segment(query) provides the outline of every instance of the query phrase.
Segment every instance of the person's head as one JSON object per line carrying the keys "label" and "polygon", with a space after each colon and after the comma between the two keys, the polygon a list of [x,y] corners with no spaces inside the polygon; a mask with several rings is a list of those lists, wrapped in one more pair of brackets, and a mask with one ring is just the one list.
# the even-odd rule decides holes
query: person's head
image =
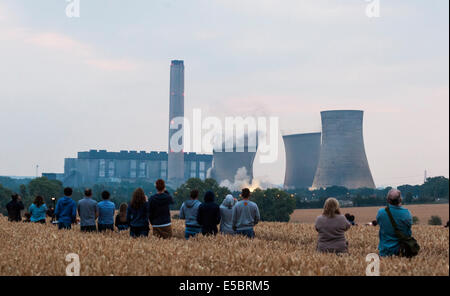
{"label": "person's head", "polygon": [[196,200],[197,199],[199,195],[199,191],[195,189],[190,192],[190,197],[192,200]]}
{"label": "person's head", "polygon": [[223,202],[222,201],[222,205],[231,209],[234,205],[235,203],[235,201],[234,197],[230,194],[228,194],[225,198]]}
{"label": "person's head", "polygon": [[244,188],[243,190],[242,188],[242,192],[241,195],[243,199],[249,199],[251,194],[250,190],[248,188]]}
{"label": "person's head", "polygon": [[107,191],[103,191],[101,194],[103,200],[108,200],[110,197],[110,193]]}
{"label": "person's head", "polygon": [[13,194],[12,193],[11,198],[13,201],[17,201],[19,199],[19,195],[17,194]]}
{"label": "person's head", "polygon": [[347,217],[345,218],[350,221],[351,217],[352,216],[348,213],[347,213],[343,216]]}
{"label": "person's head", "polygon": [[44,204],[44,200],[43,197],[38,195],[39,196],[36,196],[33,203],[38,207],[39,207]]}
{"label": "person's head", "polygon": [[387,196],[387,200],[388,204],[396,206],[400,205],[402,201],[401,192],[397,189],[392,189],[388,192]]}
{"label": "person's head", "polygon": [[378,224],[379,223],[375,220],[372,221],[372,226],[377,226]]}
{"label": "person's head", "polygon": [[122,220],[125,218],[126,218],[126,216],[128,205],[125,203],[121,203],[119,209],[119,214]]}
{"label": "person's head", "polygon": [[90,188],[86,188],[84,192],[85,196],[88,197],[92,197],[92,190]]}
{"label": "person's head", "polygon": [[160,179],[158,179],[155,184],[156,190],[157,188],[158,193],[164,192],[165,190],[165,184],[164,180]]}
{"label": "person's head", "polygon": [[72,188],[68,187],[64,188],[64,195],[68,197],[71,197],[73,192]]}
{"label": "person's head", "polygon": [[339,202],[334,198],[328,198],[325,202],[324,206],[323,215],[327,217],[332,218],[336,216],[336,215],[340,215],[340,209]]}
{"label": "person's head", "polygon": [[130,206],[135,209],[139,209],[145,204],[146,200],[146,196],[144,190],[141,188],[137,188],[134,192],[131,199]]}
{"label": "person's head", "polygon": [[212,191],[208,191],[205,193],[204,200],[206,202],[214,202],[215,198],[215,196],[213,192]]}

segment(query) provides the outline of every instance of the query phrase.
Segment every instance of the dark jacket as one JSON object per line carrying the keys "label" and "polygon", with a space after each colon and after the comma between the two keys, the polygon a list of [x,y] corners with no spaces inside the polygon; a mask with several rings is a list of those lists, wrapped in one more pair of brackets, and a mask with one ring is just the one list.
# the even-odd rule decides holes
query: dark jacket
{"label": "dark jacket", "polygon": [[139,209],[134,209],[129,203],[127,210],[127,220],[130,226],[133,227],[148,227],[149,225],[148,210],[149,209],[148,202],[147,202]]}
{"label": "dark jacket", "polygon": [[127,218],[125,221],[121,221],[120,216],[120,214],[117,214],[115,218],[115,225],[116,227],[123,226],[129,226],[129,223]]}
{"label": "dark jacket", "polygon": [[205,202],[200,205],[198,212],[197,221],[202,227],[202,234],[212,234],[217,235],[218,231],[217,225],[219,224],[221,219],[220,208],[214,201],[214,194],[211,192],[207,192],[205,195]]}
{"label": "dark jacket", "polygon": [[24,208],[22,201],[15,200],[11,200],[6,206],[8,214],[8,219],[9,221],[20,222],[22,218],[21,217],[21,210],[25,209]]}
{"label": "dark jacket", "polygon": [[152,225],[155,226],[166,225],[171,223],[170,207],[169,206],[174,203],[172,196],[166,192],[165,193],[157,194],[153,195],[149,200],[149,218]]}

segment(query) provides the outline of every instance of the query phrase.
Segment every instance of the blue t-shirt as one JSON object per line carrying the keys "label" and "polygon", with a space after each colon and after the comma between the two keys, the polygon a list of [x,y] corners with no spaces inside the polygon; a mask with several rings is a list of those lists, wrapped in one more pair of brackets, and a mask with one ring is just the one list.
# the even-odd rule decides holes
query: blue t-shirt
{"label": "blue t-shirt", "polygon": [[47,206],[44,204],[43,204],[39,207],[35,206],[37,205],[33,203],[29,208],[29,212],[31,213],[31,218],[29,219],[33,222],[41,221],[46,219]]}
{"label": "blue t-shirt", "polygon": [[105,224],[109,225],[114,224],[114,222],[115,204],[112,202],[108,200],[103,200],[97,204],[98,210],[99,211],[98,224]]}
{"label": "blue t-shirt", "polygon": [[[383,208],[378,211],[377,217],[377,221],[380,228],[379,231],[379,250],[380,256],[387,256],[398,255],[399,249],[399,239],[396,237],[395,232],[385,208]],[[403,234],[407,236],[411,236],[412,234],[411,228],[412,224],[412,216],[409,210],[401,206],[397,206],[389,205],[390,211],[399,229]]]}

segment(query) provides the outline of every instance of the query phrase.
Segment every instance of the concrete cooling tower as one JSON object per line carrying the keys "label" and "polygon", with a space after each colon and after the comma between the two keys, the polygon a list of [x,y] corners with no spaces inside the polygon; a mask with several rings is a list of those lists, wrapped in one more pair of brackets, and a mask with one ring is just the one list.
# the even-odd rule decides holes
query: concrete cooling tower
{"label": "concrete cooling tower", "polygon": [[321,140],[321,133],[307,133],[305,134],[296,134],[283,136],[284,146],[285,144],[286,160],[286,167],[284,185],[285,189],[294,188],[311,188],[317,168],[319,159]]}
{"label": "concrete cooling tower", "polygon": [[334,186],[343,186],[352,189],[360,188],[364,187],[369,188],[375,188],[375,186],[366,156],[363,137],[363,111],[347,110],[340,111],[327,111],[321,112],[322,124],[322,142],[318,167],[314,179],[313,188],[324,188]]}
{"label": "concrete cooling tower", "polygon": [[235,177],[239,169],[245,168],[248,178],[248,182],[251,183],[253,179],[253,165],[256,154],[257,148],[257,143],[255,148],[255,146],[247,145],[247,141],[245,141],[245,145],[239,150],[234,146],[232,152],[226,152],[223,144],[222,151],[213,150],[213,163],[211,171],[211,178],[215,179],[219,184],[226,180],[227,180],[231,183],[235,183]]}

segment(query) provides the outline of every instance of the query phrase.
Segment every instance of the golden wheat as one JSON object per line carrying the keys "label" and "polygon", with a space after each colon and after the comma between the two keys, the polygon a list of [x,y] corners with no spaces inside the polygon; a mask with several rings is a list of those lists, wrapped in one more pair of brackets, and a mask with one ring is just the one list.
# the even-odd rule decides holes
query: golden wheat
{"label": "golden wheat", "polygon": [[[54,225],[41,225],[26,223],[10,223],[4,217],[0,217],[0,275],[65,275],[67,263],[65,259],[67,254],[74,253],[79,255],[81,266],[81,275],[252,275],[365,275],[367,263],[365,259],[367,254],[377,252],[378,228],[366,226],[353,227],[347,234],[350,254],[346,255],[320,254],[315,251],[317,235],[313,225],[288,223],[262,223],[255,228],[257,238],[253,240],[229,236],[206,237],[200,236],[185,242],[183,221],[173,220],[174,236],[171,240],[163,240],[153,237],[134,239],[130,238],[128,232],[99,234],[95,233],[81,233],[78,226],[71,230],[58,231]],[[413,233],[421,245],[422,249],[419,256],[410,260],[405,258],[389,258],[381,260],[380,271],[381,275],[449,275],[449,233],[447,228],[433,226],[414,226]]]}

